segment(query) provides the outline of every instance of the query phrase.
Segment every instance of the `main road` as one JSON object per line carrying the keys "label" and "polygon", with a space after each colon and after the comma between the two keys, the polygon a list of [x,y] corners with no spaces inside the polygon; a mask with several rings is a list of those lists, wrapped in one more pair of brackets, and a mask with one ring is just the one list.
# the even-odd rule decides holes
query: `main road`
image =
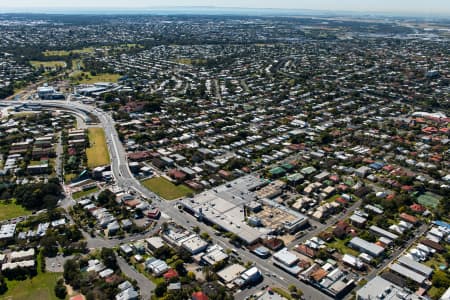
{"label": "main road", "polygon": [[[110,114],[98,108],[75,102],[55,101],[37,101],[30,103],[39,104],[45,107],[54,107],[71,111],[88,122],[91,114],[96,116],[105,132],[107,142],[111,160],[111,168],[117,185],[121,188],[127,191],[133,190],[141,195],[145,198],[151,199],[153,203],[159,206],[160,210],[176,223],[187,228],[191,226],[198,226],[203,232],[207,232],[214,242],[225,248],[234,248],[226,238],[219,237],[215,235],[215,231],[210,227],[198,221],[193,217],[178,210],[175,202],[166,201],[140,184],[140,182],[134,177],[129,168],[126,152],[121,142],[115,127],[115,122]],[[270,261],[262,259],[252,254],[244,248],[236,249],[240,258],[248,262],[252,262],[266,275],[265,282],[278,285],[285,288],[289,285],[294,285],[302,290],[306,299],[327,300],[331,298],[313,287],[304,283],[273,265]],[[0,102],[0,104],[7,103],[13,104],[11,101]],[[237,299],[242,297],[243,294],[236,294]],[[106,245],[114,243],[104,241]]]}

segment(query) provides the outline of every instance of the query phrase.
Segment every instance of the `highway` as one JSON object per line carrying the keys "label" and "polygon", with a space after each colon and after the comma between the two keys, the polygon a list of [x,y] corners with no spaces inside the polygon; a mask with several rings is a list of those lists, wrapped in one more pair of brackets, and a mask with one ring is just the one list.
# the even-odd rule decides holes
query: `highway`
{"label": "highway", "polygon": [[[89,114],[95,115],[98,119],[102,128],[104,129],[111,160],[111,168],[117,185],[125,191],[135,191],[145,198],[149,199],[160,208],[161,212],[169,216],[169,219],[186,228],[193,226],[198,226],[202,232],[207,232],[211,237],[213,242],[218,244],[227,249],[231,249],[235,248],[226,238],[217,236],[214,229],[196,220],[193,216],[179,211],[176,207],[176,201],[167,201],[162,199],[158,196],[141,185],[139,181],[135,179],[129,168],[126,154],[115,127],[115,122],[109,113],[97,108],[83,104],[74,102],[69,103],[65,101],[43,101],[28,102],[44,106],[53,107],[71,111],[88,123],[89,119]],[[308,285],[273,265],[270,259],[262,259],[251,253],[246,249],[240,248],[236,250],[240,258],[245,262],[252,262],[260,269],[264,276],[264,282],[270,285],[274,285],[286,288],[292,284],[303,291],[305,299],[327,300],[331,298],[312,286]],[[93,238],[86,236],[88,243],[88,247],[113,247],[122,242],[128,242],[125,240],[106,240],[99,238]],[[253,289],[236,294],[236,299],[244,299]],[[14,101],[2,101],[0,104],[8,103],[13,105]],[[26,102],[19,102],[15,104],[22,104]],[[139,288],[146,288],[147,284]]]}

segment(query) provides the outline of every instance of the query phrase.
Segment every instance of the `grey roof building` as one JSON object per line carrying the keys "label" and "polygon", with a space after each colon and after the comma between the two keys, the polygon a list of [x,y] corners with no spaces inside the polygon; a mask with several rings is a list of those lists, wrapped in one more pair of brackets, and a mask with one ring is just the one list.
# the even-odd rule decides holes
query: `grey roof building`
{"label": "grey roof building", "polygon": [[432,275],[433,269],[423,264],[417,262],[405,256],[401,256],[398,260],[398,263],[403,266],[412,270],[422,275],[428,277]]}
{"label": "grey roof building", "polygon": [[356,299],[359,300],[380,299],[393,300],[424,300],[426,299],[408,291],[403,288],[396,285],[387,280],[386,280],[379,276],[377,276],[356,292]]}
{"label": "grey roof building", "polygon": [[367,241],[358,237],[355,237],[349,242],[349,246],[355,249],[368,254],[372,256],[377,257],[381,255],[384,251],[384,250],[385,249],[380,246],[373,243]]}

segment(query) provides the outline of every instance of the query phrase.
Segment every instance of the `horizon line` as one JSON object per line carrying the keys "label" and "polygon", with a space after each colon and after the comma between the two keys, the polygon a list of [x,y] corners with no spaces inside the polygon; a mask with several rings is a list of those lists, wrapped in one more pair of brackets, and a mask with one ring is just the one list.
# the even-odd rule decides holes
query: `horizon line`
{"label": "horizon line", "polygon": [[[339,10],[296,8],[273,8],[265,7],[259,8],[228,6],[145,6],[129,8],[127,7],[85,7],[60,6],[58,7],[30,7],[26,8],[20,7],[9,7],[5,9],[0,9],[0,15],[13,13],[18,14],[64,14],[68,15],[81,14],[138,14],[143,15],[158,11],[167,11],[167,12],[185,9],[191,10],[188,14],[193,14],[192,10],[202,10],[201,13],[205,14],[207,11],[219,13],[222,11],[227,15],[233,11],[238,12],[239,10],[249,12],[253,12],[253,14],[260,14],[266,11],[276,15],[294,15],[298,13],[329,14],[359,14],[372,14],[380,16],[395,16],[402,17],[406,16],[411,17],[443,17],[450,18],[450,12],[431,12],[409,11],[391,10],[393,11],[371,10]],[[268,12],[264,15],[270,15]]]}

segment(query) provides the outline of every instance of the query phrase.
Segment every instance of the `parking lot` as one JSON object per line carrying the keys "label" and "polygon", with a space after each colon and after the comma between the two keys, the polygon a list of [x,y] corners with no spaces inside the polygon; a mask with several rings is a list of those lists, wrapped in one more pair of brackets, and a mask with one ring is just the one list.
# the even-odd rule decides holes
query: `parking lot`
{"label": "parking lot", "polygon": [[71,256],[64,257],[59,255],[60,256],[58,256],[51,258],[46,257],[45,259],[46,263],[46,270],[47,272],[51,272],[60,273],[64,271],[64,262],[69,259],[73,257]]}

